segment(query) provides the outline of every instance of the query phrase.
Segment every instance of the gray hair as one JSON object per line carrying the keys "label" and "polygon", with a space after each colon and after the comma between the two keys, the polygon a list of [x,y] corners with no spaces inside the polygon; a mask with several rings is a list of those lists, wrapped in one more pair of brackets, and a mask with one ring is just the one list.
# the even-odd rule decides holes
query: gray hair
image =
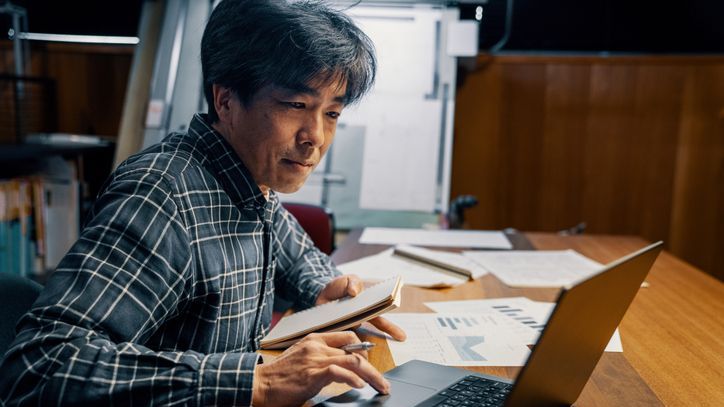
{"label": "gray hair", "polygon": [[318,1],[301,1],[289,3],[283,0],[223,0],[213,11],[205,29],[201,44],[201,56],[205,97],[209,106],[209,118],[213,123],[219,119],[214,107],[212,85],[217,84],[232,89],[244,104],[248,104],[256,93],[264,86],[273,85],[296,90],[308,89],[314,85],[327,84],[346,84],[344,103],[351,104],[357,102],[373,85],[376,72],[376,57],[373,43],[353,22],[348,16]]}

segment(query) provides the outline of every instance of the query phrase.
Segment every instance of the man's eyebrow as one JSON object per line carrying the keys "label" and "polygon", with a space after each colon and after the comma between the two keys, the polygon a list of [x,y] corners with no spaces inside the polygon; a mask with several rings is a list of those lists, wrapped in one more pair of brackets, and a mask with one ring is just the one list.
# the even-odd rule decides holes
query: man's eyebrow
{"label": "man's eyebrow", "polygon": [[[279,86],[277,87],[280,91],[289,95],[293,95],[304,94],[314,97],[319,97],[320,95],[319,91],[313,88],[303,84],[301,84],[288,87],[290,86]],[[342,104],[346,103],[347,98],[345,94],[341,94],[334,97],[334,101]]]}

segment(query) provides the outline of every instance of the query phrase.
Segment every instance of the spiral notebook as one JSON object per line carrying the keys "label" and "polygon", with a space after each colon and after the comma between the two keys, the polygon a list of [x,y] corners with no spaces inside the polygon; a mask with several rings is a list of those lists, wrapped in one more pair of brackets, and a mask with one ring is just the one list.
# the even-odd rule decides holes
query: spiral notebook
{"label": "spiral notebook", "polygon": [[398,307],[401,301],[401,289],[403,284],[401,278],[397,276],[368,287],[355,297],[347,297],[292,314],[281,319],[261,342],[261,349],[278,349],[290,346],[300,340],[306,335],[313,332],[331,332],[344,330],[362,323]]}

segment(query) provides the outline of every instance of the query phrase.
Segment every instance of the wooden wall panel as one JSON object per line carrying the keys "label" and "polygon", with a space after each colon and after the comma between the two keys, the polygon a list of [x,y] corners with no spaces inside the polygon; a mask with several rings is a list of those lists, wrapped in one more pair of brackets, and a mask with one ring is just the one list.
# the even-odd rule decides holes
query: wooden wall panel
{"label": "wooden wall panel", "polygon": [[582,201],[578,199],[570,199],[583,187],[584,151],[586,136],[586,123],[587,113],[586,106],[589,93],[590,70],[586,67],[560,64],[544,65],[546,71],[545,88],[544,124],[541,128],[543,141],[541,150],[535,153],[541,155],[541,168],[537,171],[541,174],[542,192],[536,199],[537,205],[536,219],[540,219],[540,230],[558,230],[573,226],[582,220]]}
{"label": "wooden wall panel", "polygon": [[542,193],[540,179],[541,156],[537,152],[541,149],[543,141],[539,135],[543,125],[545,92],[544,81],[545,75],[544,66],[521,64],[508,67],[503,72],[504,94],[502,101],[505,116],[514,119],[503,121],[501,128],[503,129],[501,143],[504,161],[501,193],[508,199],[499,202],[503,205],[505,216],[513,226],[527,224],[535,221],[535,210],[526,202],[530,199],[539,199]]}
{"label": "wooden wall panel", "polygon": [[635,90],[634,112],[635,124],[632,142],[636,147],[637,156],[633,157],[635,183],[629,184],[632,188],[629,192],[632,199],[629,203],[629,223],[637,226],[632,232],[651,239],[660,238],[666,241],[669,237],[670,225],[665,219],[672,209],[672,189],[676,168],[675,161],[685,74],[687,66],[654,65],[637,67],[637,82]]}
{"label": "wooden wall panel", "polygon": [[589,114],[584,155],[586,160],[584,169],[583,212],[590,231],[597,232],[608,230],[620,233],[631,233],[628,227],[629,222],[628,215],[629,186],[633,179],[630,167],[633,150],[628,144],[631,140],[633,100],[631,94],[635,86],[635,71],[630,71],[627,67],[604,65],[592,65],[591,72]]}
{"label": "wooden wall panel", "polygon": [[[56,43],[40,44],[34,43],[30,50],[30,62],[27,70],[29,76],[49,78],[56,82],[56,97],[57,131],[71,133],[95,134],[115,137],[117,135],[134,46],[85,45]],[[0,73],[14,74],[12,43],[3,40],[0,44]]]}
{"label": "wooden wall panel", "polygon": [[[503,88],[500,78],[503,66],[499,64],[495,64],[467,77],[466,86],[458,89],[455,113],[455,134],[462,134],[466,135],[464,143],[454,142],[453,149],[451,197],[467,194],[477,195],[479,203],[474,210],[469,212],[467,221],[471,225],[493,225],[496,219],[501,219],[505,216],[502,210],[506,203],[500,201],[508,198],[499,194],[487,194],[480,191],[499,191],[504,168],[504,160],[501,148],[501,122],[499,118],[501,114],[501,103]],[[460,99],[469,101],[469,103],[459,103]]]}
{"label": "wooden wall panel", "polygon": [[100,52],[89,47],[57,46],[48,47],[46,64],[43,72],[46,76],[57,78],[58,120],[59,131],[64,132],[117,136],[127,82],[132,58],[132,48],[118,48],[115,53],[105,47]]}
{"label": "wooden wall panel", "polygon": [[694,264],[714,272],[720,279],[724,279],[724,200],[724,69],[721,65],[691,66],[687,71],[683,104],[679,143],[676,157],[677,169],[673,191],[673,208],[671,216],[671,231],[670,246],[672,251]]}
{"label": "wooden wall panel", "polygon": [[[590,233],[634,234],[652,240],[663,239],[676,254],[723,279],[722,263],[713,243],[724,240],[722,157],[724,90],[710,83],[724,83],[724,57],[548,57],[505,56],[480,60],[479,68],[465,76],[457,94],[451,198],[461,194],[474,194],[481,203],[466,214],[469,227],[554,231],[568,228],[584,220]],[[690,237],[691,228],[709,230],[705,242]]]}

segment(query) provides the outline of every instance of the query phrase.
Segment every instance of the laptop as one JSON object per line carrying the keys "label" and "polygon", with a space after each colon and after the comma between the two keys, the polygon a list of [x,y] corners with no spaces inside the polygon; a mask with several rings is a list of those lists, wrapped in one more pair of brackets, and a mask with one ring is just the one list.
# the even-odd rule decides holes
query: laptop
{"label": "laptop", "polygon": [[660,241],[608,264],[597,274],[563,288],[547,324],[526,363],[515,381],[503,378],[417,360],[410,361],[383,374],[391,384],[390,395],[377,394],[370,386],[360,390],[354,389],[317,405],[320,406],[384,406],[388,407],[407,406],[441,407],[454,406],[546,406],[571,405],[576,401],[593,371],[613,333],[619,324],[662,248]]}

